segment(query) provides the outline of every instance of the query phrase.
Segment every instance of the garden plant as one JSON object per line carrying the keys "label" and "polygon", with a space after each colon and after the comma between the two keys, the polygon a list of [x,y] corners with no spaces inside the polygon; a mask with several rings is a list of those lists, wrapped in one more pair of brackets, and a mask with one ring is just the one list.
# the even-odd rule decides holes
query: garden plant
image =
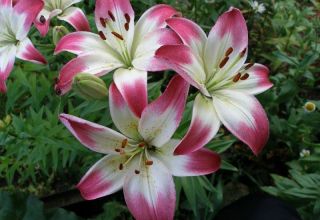
{"label": "garden plant", "polygon": [[140,220],[189,219],[214,219],[223,208],[250,194],[271,195],[297,210],[303,220],[320,220],[320,56],[320,2],[316,0],[268,0],[262,1],[240,0],[43,0],[0,0],[0,220],[30,219],[73,219],[136,219]]}

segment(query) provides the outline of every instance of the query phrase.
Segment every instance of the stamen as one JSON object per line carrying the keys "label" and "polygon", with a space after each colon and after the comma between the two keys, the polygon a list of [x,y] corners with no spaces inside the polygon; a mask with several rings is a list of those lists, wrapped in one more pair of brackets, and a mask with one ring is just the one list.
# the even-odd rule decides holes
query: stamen
{"label": "stamen", "polygon": [[245,66],[245,70],[247,70],[253,66],[255,64],[252,63],[250,63]]}
{"label": "stamen", "polygon": [[125,23],[124,26],[126,31],[130,30],[129,29],[129,23]]}
{"label": "stamen", "polygon": [[62,93],[63,92],[59,89],[56,89],[55,91],[57,95],[61,95]]}
{"label": "stamen", "polygon": [[142,148],[143,146],[144,148],[145,144],[146,143],[142,142],[137,145]]}
{"label": "stamen", "polygon": [[124,40],[123,36],[119,34],[116,32],[111,32],[114,36],[121,40]]}
{"label": "stamen", "polygon": [[123,164],[121,162],[119,165],[119,170],[123,170]]}
{"label": "stamen", "polygon": [[219,67],[219,68],[223,68],[228,61],[229,59],[229,57],[226,57],[220,62]]}
{"label": "stamen", "polygon": [[104,18],[100,17],[100,22],[103,27],[106,28],[106,22]]}
{"label": "stamen", "polygon": [[129,14],[125,13],[124,15],[127,23],[130,23],[131,18],[130,18]]}
{"label": "stamen", "polygon": [[150,166],[153,165],[153,161],[151,160],[146,160],[145,162],[145,166],[146,165]]}
{"label": "stamen", "polygon": [[239,79],[244,80],[245,80],[249,78],[249,74],[247,73],[246,73]]}
{"label": "stamen", "polygon": [[120,152],[122,150],[118,148],[115,149],[116,152]]}
{"label": "stamen", "polygon": [[39,20],[43,25],[46,21],[46,20],[44,16],[42,14],[39,19]]}
{"label": "stamen", "polygon": [[233,52],[233,48],[231,47],[226,51],[225,56],[227,57]]}
{"label": "stamen", "polygon": [[233,82],[235,83],[238,82],[241,76],[241,73],[237,73],[233,78]]}
{"label": "stamen", "polygon": [[101,39],[106,40],[106,37],[102,31],[99,31],[98,33]]}
{"label": "stamen", "polygon": [[110,17],[113,21],[114,22],[115,22],[115,18],[112,12],[110,11],[108,11],[109,18]]}
{"label": "stamen", "polygon": [[128,143],[128,139],[124,139],[122,142],[122,143],[121,147],[124,148],[125,148]]}
{"label": "stamen", "polygon": [[240,56],[241,57],[243,57],[245,55],[247,48],[245,48],[245,49],[241,51]]}
{"label": "stamen", "polygon": [[135,174],[140,174],[140,171],[139,170],[135,170]]}

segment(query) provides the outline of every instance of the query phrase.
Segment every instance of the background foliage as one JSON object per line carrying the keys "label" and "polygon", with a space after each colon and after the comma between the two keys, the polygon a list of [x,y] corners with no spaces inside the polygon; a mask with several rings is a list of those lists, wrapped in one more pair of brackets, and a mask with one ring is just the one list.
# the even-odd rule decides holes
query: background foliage
{"label": "background foliage", "polygon": [[[220,153],[223,158],[222,168],[215,175],[200,177],[176,178],[177,200],[176,219],[212,219],[219,209],[238,198],[251,192],[264,191],[288,201],[296,207],[305,220],[320,219],[320,133],[319,129],[320,121],[320,64],[319,60],[320,6],[319,1],[272,0],[260,1],[267,9],[262,14],[253,9],[249,1],[232,0],[228,1],[218,0],[133,0],[132,4],[138,17],[147,9],[157,3],[166,3],[175,7],[186,17],[192,19],[201,25],[207,33],[219,15],[232,6],[240,8],[247,21],[249,32],[249,60],[267,65],[270,69],[270,78],[274,84],[273,88],[258,97],[267,111],[270,122],[270,140],[259,157],[255,157],[244,144],[238,141],[225,129],[221,128],[216,138],[206,146]],[[41,38],[36,30],[32,29],[30,35],[37,48],[45,55],[49,62],[48,66],[40,66],[25,62],[16,62],[14,70],[8,80],[8,92],[6,96],[0,96],[0,160],[0,189],[11,193],[0,192],[0,219],[68,219],[82,219],[74,214],[60,209],[49,209],[35,197],[28,194],[43,198],[49,195],[71,190],[90,166],[101,156],[82,147],[58,120],[58,113],[65,112],[112,127],[107,100],[90,102],[80,99],[71,92],[66,97],[58,97],[53,90],[54,79],[62,65],[73,57],[69,53],[53,56],[54,46],[51,33],[45,38]],[[121,192],[107,197],[100,214],[92,215],[91,219],[130,219]],[[173,73],[171,72],[149,74],[149,92],[151,100],[158,97]],[[183,120],[176,134],[177,137],[182,137],[190,124],[192,101],[191,94]],[[79,4],[87,13],[92,27],[96,27],[93,20],[94,1],[88,0]],[[317,105],[315,112],[306,112],[303,108],[305,101],[311,101]],[[112,73],[103,78],[107,85],[111,83]],[[304,149],[311,154],[299,154]],[[31,210],[29,204],[34,204]],[[16,212],[18,206],[20,211]]]}

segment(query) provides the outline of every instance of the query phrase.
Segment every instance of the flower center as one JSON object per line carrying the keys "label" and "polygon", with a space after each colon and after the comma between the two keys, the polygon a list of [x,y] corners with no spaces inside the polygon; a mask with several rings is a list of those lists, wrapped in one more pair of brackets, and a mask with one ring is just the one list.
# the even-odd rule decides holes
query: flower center
{"label": "flower center", "polygon": [[139,174],[140,172],[140,167],[144,165],[149,166],[153,165],[153,161],[150,155],[150,152],[154,152],[156,151],[156,147],[148,145],[146,142],[142,141],[138,143],[129,143],[127,139],[124,139],[122,142],[121,148],[115,148],[115,151],[121,155],[122,156],[126,156],[126,160],[124,163],[120,163],[118,168],[120,169],[118,170],[123,170],[125,166],[127,166],[135,157],[139,157],[139,160],[138,165],[134,172],[136,173],[134,174]]}
{"label": "flower center", "polygon": [[[124,38],[123,33],[119,33],[115,28],[119,25],[123,25],[125,31],[129,31],[129,25],[131,20],[130,15],[126,13],[122,16],[124,16],[125,22],[121,24],[121,21],[117,21],[115,15],[110,11],[109,10],[106,16],[107,17],[100,17],[100,24],[101,24],[103,28],[107,29],[107,27],[110,31],[111,35],[114,39],[120,49],[120,51],[118,51],[121,56],[123,62],[127,67],[131,67],[132,66],[131,62],[131,58],[130,54],[125,37]],[[102,40],[107,40],[107,38],[105,34],[105,32],[101,31],[97,32]],[[121,32],[121,28],[117,28],[120,29]]]}

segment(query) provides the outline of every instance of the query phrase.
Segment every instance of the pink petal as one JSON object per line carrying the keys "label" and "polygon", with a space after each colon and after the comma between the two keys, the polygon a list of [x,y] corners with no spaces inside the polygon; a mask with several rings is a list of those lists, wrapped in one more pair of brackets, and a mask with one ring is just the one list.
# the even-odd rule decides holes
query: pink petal
{"label": "pink petal", "polygon": [[163,63],[161,59],[155,57],[155,53],[157,49],[164,45],[176,44],[180,44],[182,43],[178,35],[171,30],[166,28],[161,28],[149,33],[145,35],[144,39],[138,46],[136,50],[134,55],[134,59],[132,63],[135,68],[148,71],[158,71],[167,69],[167,66]]}
{"label": "pink petal", "polygon": [[35,63],[42,64],[46,64],[47,62],[46,60],[40,52],[36,49],[28,37],[24,41],[20,41],[17,52],[17,57],[23,60],[29,61]]}
{"label": "pink petal", "polygon": [[[250,74],[248,78],[244,80],[240,80],[235,83],[231,84],[228,88],[254,95],[261,93],[267,90],[273,86],[273,85],[269,80],[269,70],[266,66],[259,64],[254,64],[252,67],[247,70],[244,67],[242,73],[242,77],[246,74]],[[245,64],[246,67],[249,64]]]}
{"label": "pink petal", "polygon": [[146,107],[143,112],[141,118],[139,126],[139,131],[144,140],[151,144],[155,146],[160,147],[168,141],[174,133],[180,122],[182,117],[188,93],[189,87],[188,83],[182,78],[176,74],[172,79],[164,92],[161,96]]}
{"label": "pink petal", "polygon": [[67,22],[71,25],[78,31],[90,31],[90,28],[89,23],[82,10],[76,7],[71,7],[64,10],[63,14],[59,15],[58,18]]}
{"label": "pink petal", "polygon": [[205,175],[210,174],[216,171],[220,168],[221,160],[219,155],[209,150],[204,148],[187,154],[175,156],[174,154],[174,150],[179,142],[179,140],[170,140],[166,145],[161,148],[153,155],[163,162],[169,170],[174,176],[192,176]]}
{"label": "pink petal", "polygon": [[16,13],[25,15],[24,25],[24,31],[26,34],[29,30],[33,22],[39,13],[42,9],[44,5],[44,2],[41,0],[30,0],[26,1],[24,0],[20,0],[15,4],[14,9]]}
{"label": "pink petal", "polygon": [[204,47],[206,43],[207,39],[205,32],[198,25],[192,21],[184,18],[171,18],[166,20],[167,23],[169,27],[177,33],[183,41],[183,43],[191,48],[194,53],[201,57],[203,56]]}
{"label": "pink petal", "polygon": [[138,220],[169,220],[173,219],[174,215],[176,195],[175,190],[174,183],[171,175],[166,168],[160,161],[155,159],[153,165],[147,168],[143,165],[140,174],[134,174],[130,175],[128,174],[125,180],[123,191],[127,205],[134,218]]}
{"label": "pink petal", "polygon": [[12,7],[12,0],[0,0],[0,4],[1,8],[4,7]]}
{"label": "pink petal", "polygon": [[164,63],[169,67],[175,71],[180,75],[187,81],[192,85],[200,90],[204,94],[208,96],[210,95],[204,86],[206,78],[204,67],[202,62],[197,55],[193,53],[193,52],[188,46],[184,45],[166,45],[158,49],[155,54],[157,58],[165,60]]}
{"label": "pink petal", "polygon": [[269,124],[267,116],[263,108],[259,102],[253,96],[245,94],[240,92],[229,90],[222,90],[215,93],[213,97],[213,103],[215,107],[217,113],[220,119],[230,132],[231,132],[238,138],[249,146],[253,152],[257,155],[262,149],[266,143],[268,139],[269,135]]}
{"label": "pink petal", "polygon": [[125,157],[110,155],[104,157],[95,164],[90,169],[81,180],[78,184],[77,187],[80,191],[83,198],[87,200],[91,200],[105,196],[113,193],[121,189],[123,185],[126,172],[128,169],[125,165],[121,171],[118,166],[126,161]]}
{"label": "pink petal", "polygon": [[[235,74],[241,67],[244,63],[246,59],[247,54],[248,38],[248,32],[245,20],[239,9],[233,8],[231,6],[230,10],[221,15],[212,29],[209,34],[207,43],[205,47],[204,59],[207,70],[209,71],[216,70],[213,72],[209,72],[208,77],[214,76],[214,81],[219,81],[230,76]],[[223,65],[221,65],[226,56],[230,59]]]}
{"label": "pink petal", "polygon": [[103,54],[97,53],[93,54],[85,54],[78,57],[74,59],[69,62],[61,69],[59,77],[55,87],[56,92],[60,95],[62,95],[69,91],[71,88],[74,76],[81,72],[93,74],[99,76],[101,76],[123,65],[116,60],[112,60],[111,61],[112,57],[108,57],[106,53]]}
{"label": "pink petal", "polygon": [[124,69],[120,68],[115,71],[114,76],[114,81],[119,91],[131,110],[136,116],[140,118],[142,112],[147,104],[147,72],[138,70],[134,68],[130,69]]}
{"label": "pink petal", "polygon": [[105,36],[109,45],[118,51],[124,51],[123,43],[129,52],[130,50],[133,40],[134,30],[134,12],[130,3],[130,0],[123,0],[119,1],[113,0],[96,0],[95,16],[95,20],[98,30],[103,32]]}
{"label": "pink petal", "polygon": [[127,138],[121,134],[111,129],[85,120],[71,115],[61,113],[59,117],[61,121],[78,140],[85,146],[91,150],[101,153],[108,154],[116,154],[115,148],[121,148],[123,141]]}
{"label": "pink petal", "polygon": [[111,116],[114,123],[117,128],[124,134],[128,137],[129,137],[135,140],[139,140],[140,136],[138,130],[138,126],[139,118],[133,114],[128,105],[122,96],[120,92],[114,83],[112,83],[109,88],[109,104]]}
{"label": "pink petal", "polygon": [[133,46],[132,50],[134,53],[139,44],[144,42],[144,39],[146,35],[156,30],[161,28],[165,28],[167,25],[165,21],[169,18],[175,16],[179,15],[179,14],[175,9],[168,5],[163,4],[159,4],[152,7],[145,12],[140,18],[137,23],[135,27],[135,33]]}
{"label": "pink petal", "polygon": [[6,93],[7,90],[6,85],[6,81],[13,68],[15,59],[16,52],[16,48],[12,46],[13,47],[7,47],[5,50],[3,47],[1,51],[0,49],[0,93]]}
{"label": "pink petal", "polygon": [[60,40],[56,46],[54,54],[58,54],[64,51],[67,51],[78,55],[91,53],[93,54],[98,52],[101,53],[106,53],[110,55],[113,55],[117,60],[119,55],[114,52],[112,48],[105,43],[99,36],[99,35],[93,33],[81,31],[77,31],[79,32],[74,32],[69,34],[65,36]]}
{"label": "pink petal", "polygon": [[220,126],[220,121],[217,114],[215,110],[211,99],[206,98],[199,94],[196,98],[194,104],[191,124],[187,133],[177,147],[174,153],[178,155],[190,153],[197,150],[201,148],[211,140],[217,133]]}

